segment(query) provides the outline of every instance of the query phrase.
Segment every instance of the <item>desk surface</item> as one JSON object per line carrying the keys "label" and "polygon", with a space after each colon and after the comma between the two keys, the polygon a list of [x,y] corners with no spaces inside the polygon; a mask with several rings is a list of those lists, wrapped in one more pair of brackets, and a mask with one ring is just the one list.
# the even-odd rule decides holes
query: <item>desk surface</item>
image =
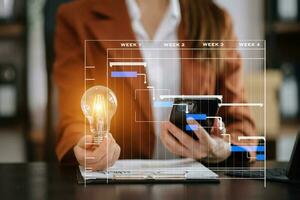
{"label": "desk surface", "polygon": [[179,199],[241,199],[245,200],[250,199],[300,199],[300,189],[299,185],[291,185],[280,183],[275,183],[267,182],[266,190],[263,185],[263,181],[255,180],[221,179],[220,184],[160,184],[104,185],[87,185],[87,187],[77,184],[75,172],[75,167],[71,166],[61,166],[56,164],[36,163],[29,163],[27,164],[0,164],[0,199],[23,199],[21,200],[29,199],[33,200],[38,199],[53,199],[57,200],[61,199],[65,200],[70,199],[86,199],[90,200],[97,199],[108,199],[112,200],[119,199],[137,199],[141,200],[154,199],[174,200]]}

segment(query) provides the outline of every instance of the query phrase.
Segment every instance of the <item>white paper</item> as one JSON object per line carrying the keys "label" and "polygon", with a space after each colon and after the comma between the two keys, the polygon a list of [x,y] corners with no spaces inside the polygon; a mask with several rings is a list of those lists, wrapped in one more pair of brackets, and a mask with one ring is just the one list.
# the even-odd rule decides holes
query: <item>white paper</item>
{"label": "white paper", "polygon": [[111,167],[104,171],[96,171],[84,170],[83,166],[79,166],[81,174],[86,180],[91,179],[140,179],[214,179],[218,177],[218,175],[200,163],[192,159],[176,159],[172,160],[118,160],[115,165]]}
{"label": "white paper", "polygon": [[17,101],[16,103],[17,98],[16,93],[16,89],[14,86],[10,85],[2,85],[4,86],[0,86],[0,116],[5,117],[11,117],[15,115],[16,113],[16,109]]}

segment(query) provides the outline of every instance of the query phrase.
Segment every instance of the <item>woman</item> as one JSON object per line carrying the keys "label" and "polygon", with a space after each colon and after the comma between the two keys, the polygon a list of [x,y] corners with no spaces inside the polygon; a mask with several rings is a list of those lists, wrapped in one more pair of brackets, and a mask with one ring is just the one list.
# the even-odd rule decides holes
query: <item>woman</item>
{"label": "woman", "polygon": [[[63,162],[78,161],[81,166],[85,164],[94,170],[102,170],[112,165],[120,158],[162,158],[165,148],[174,155],[216,163],[226,160],[230,155],[230,146],[227,140],[221,136],[219,129],[215,129],[210,135],[193,119],[187,122],[200,127],[195,132],[199,140],[194,140],[169,122],[162,122],[159,128],[151,123],[136,123],[133,110],[140,110],[149,122],[159,119],[159,114],[147,108],[151,107],[151,101],[150,94],[140,102],[134,101],[134,92],[137,85],[141,85],[141,80],[136,79],[126,83],[122,88],[116,86],[115,91],[119,102],[129,102],[130,107],[120,103],[111,126],[111,133],[98,147],[87,144],[93,141],[91,136],[84,137],[84,120],[80,108],[80,100],[84,90],[83,80],[86,75],[91,76],[99,81],[92,84],[99,84],[106,85],[106,68],[100,66],[106,66],[106,50],[111,44],[110,40],[131,40],[135,41],[150,40],[154,42],[160,40],[193,40],[190,47],[200,47],[200,40],[236,40],[229,15],[210,0],[153,0],[149,1],[141,0],[81,0],[63,5],[59,10],[57,19],[56,40],[56,58],[54,76],[59,92],[59,110],[60,114],[57,150],[58,159]],[[214,61],[201,63],[201,67],[193,66],[186,59],[179,63],[172,63],[174,69],[168,79],[156,77],[153,71],[155,66],[147,66],[147,75],[150,81],[170,85],[181,94],[204,95],[220,93],[224,102],[245,102],[242,81],[242,72],[240,59],[221,62]],[[239,145],[238,136],[242,135],[247,136],[255,134],[255,126],[247,108],[235,107],[224,107],[220,111],[232,144]],[[227,53],[217,50],[218,51],[198,52],[199,56],[205,53],[205,57],[229,56],[240,57],[236,51],[227,51]],[[88,47],[86,40],[101,40],[98,44]],[[96,68],[94,72],[89,69],[83,69],[84,64],[89,65],[91,62]],[[88,57],[88,63],[84,63],[84,52],[85,46]],[[143,57],[146,53],[142,50],[137,56]],[[179,57],[183,55],[176,54],[171,56]],[[175,81],[175,84],[169,84],[171,80]]]}

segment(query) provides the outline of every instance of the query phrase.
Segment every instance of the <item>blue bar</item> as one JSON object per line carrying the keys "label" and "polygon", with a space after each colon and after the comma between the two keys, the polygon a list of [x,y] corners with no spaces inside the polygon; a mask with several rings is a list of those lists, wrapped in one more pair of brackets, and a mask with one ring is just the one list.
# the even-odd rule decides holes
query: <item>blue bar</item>
{"label": "blue bar", "polygon": [[154,107],[172,107],[173,106],[173,102],[167,101],[154,101]]}
{"label": "blue bar", "polygon": [[196,120],[206,120],[207,116],[206,114],[186,114],[186,119],[191,118],[195,119]]}
{"label": "blue bar", "polygon": [[231,146],[231,152],[254,152],[258,151],[259,152],[263,152],[265,151],[265,147],[263,146]]}
{"label": "blue bar", "polygon": [[137,72],[133,71],[124,71],[126,72],[118,71],[112,71],[111,73],[111,77],[137,77]]}
{"label": "blue bar", "polygon": [[198,130],[198,125],[186,125],[186,131],[191,131]]}
{"label": "blue bar", "polygon": [[256,156],[256,160],[259,161],[264,161],[265,159],[265,154],[257,154]]}
{"label": "blue bar", "polygon": [[259,152],[264,152],[265,150],[265,146],[257,146],[257,147],[256,151]]}

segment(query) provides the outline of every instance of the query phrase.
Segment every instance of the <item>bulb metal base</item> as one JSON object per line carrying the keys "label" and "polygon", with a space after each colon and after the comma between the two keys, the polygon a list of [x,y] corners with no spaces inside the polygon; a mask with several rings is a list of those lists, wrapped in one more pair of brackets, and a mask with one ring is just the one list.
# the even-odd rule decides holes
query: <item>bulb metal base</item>
{"label": "bulb metal base", "polygon": [[105,132],[97,133],[99,134],[94,134],[93,138],[93,142],[94,144],[98,144],[102,143],[102,142],[105,136],[106,137],[107,136],[107,132],[103,131]]}

